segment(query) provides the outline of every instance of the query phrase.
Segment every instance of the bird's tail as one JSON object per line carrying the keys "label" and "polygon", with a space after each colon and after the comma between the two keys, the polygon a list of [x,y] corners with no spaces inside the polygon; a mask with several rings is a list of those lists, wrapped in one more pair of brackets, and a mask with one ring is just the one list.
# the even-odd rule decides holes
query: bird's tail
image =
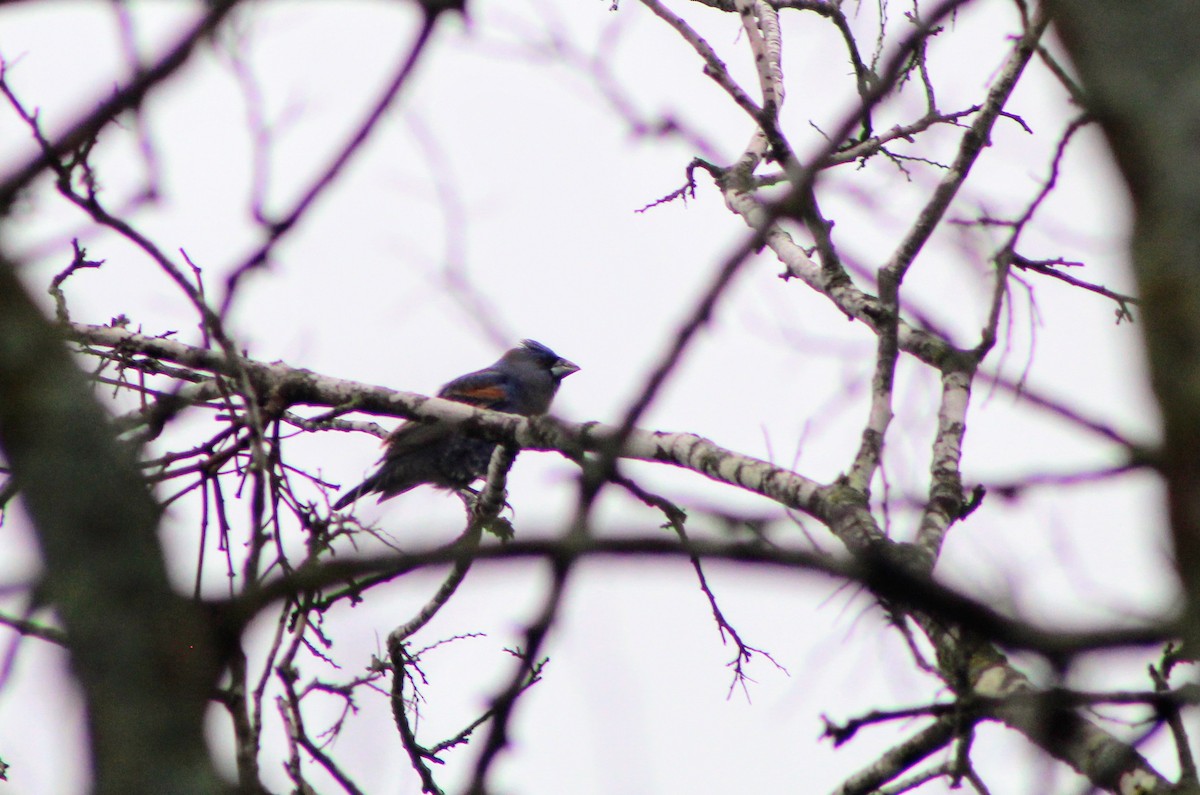
{"label": "bird's tail", "polygon": [[360,498],[364,496],[379,490],[379,472],[366,479],[360,484],[341,496],[332,506],[333,510],[340,510],[348,506]]}

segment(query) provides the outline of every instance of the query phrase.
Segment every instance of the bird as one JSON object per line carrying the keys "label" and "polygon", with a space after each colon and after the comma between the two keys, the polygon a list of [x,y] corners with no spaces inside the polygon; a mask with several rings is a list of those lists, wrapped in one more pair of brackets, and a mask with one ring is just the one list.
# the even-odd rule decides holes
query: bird
{"label": "bird", "polygon": [[[400,495],[422,484],[428,484],[445,489],[461,490],[485,475],[496,443],[472,437],[444,424],[407,421],[396,428],[385,440],[386,450],[376,471],[359,484],[342,495],[333,505],[333,510],[341,510],[368,494],[379,493],[378,502]],[[525,416],[541,415],[547,412],[562,380],[581,368],[537,341],[525,339],[490,366],[459,377],[445,384],[438,392],[438,397],[478,407]]]}

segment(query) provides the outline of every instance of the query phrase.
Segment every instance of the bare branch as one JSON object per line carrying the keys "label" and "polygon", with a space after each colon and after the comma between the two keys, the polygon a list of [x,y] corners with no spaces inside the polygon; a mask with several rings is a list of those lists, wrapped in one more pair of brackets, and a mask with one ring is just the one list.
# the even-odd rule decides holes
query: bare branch
{"label": "bare branch", "polygon": [[237,266],[226,279],[226,291],[221,306],[220,315],[226,318],[232,305],[239,282],[247,274],[265,263],[280,239],[294,227],[323,192],[332,184],[370,136],[410,77],[429,43],[440,15],[437,11],[441,6],[429,0],[426,13],[413,43],[391,80],[366,116],[332,161],[287,212],[269,224],[266,240]]}

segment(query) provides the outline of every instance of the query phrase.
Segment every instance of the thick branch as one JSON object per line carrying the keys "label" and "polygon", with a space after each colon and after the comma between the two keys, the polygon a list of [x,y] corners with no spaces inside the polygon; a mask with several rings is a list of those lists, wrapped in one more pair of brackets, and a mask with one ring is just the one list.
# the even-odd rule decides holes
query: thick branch
{"label": "thick branch", "polygon": [[[328,377],[280,363],[267,364],[239,357],[239,364],[275,412],[296,405],[344,407],[410,419],[448,422],[463,428],[465,432],[535,450],[556,450],[573,457],[584,451],[610,452],[621,431],[599,423],[569,424],[546,418],[527,418],[478,409],[460,403]],[[621,457],[662,462],[690,469],[712,479],[759,493],[785,505],[817,515],[824,511],[819,483],[760,459],[735,453],[694,434],[654,432],[634,429],[618,450]],[[223,354],[172,340],[145,336],[121,328],[73,324],[69,329],[75,338],[95,347],[110,347],[125,357],[144,356],[218,374],[231,374],[233,366]],[[138,367],[135,357],[126,366]]]}
{"label": "thick branch", "polygon": [[0,446],[11,466],[36,531],[46,569],[44,585],[65,626],[73,666],[87,706],[97,793],[194,793],[219,791],[219,782],[211,766],[202,728],[204,710],[217,668],[205,621],[196,607],[173,594],[155,530],[160,517],[130,451],[117,443],[109,419],[94,400],[86,377],[72,361],[61,338],[39,312],[9,263],[0,262]]}
{"label": "thick branch", "polygon": [[1187,642],[1192,655],[1200,646],[1200,460],[1195,452],[1200,448],[1200,284],[1195,275],[1200,251],[1200,151],[1196,143],[1200,120],[1200,102],[1196,102],[1200,63],[1195,44],[1200,38],[1200,14],[1189,0],[1161,0],[1152,12],[1114,0],[1053,0],[1057,29],[1080,74],[1090,110],[1100,122],[1132,195],[1136,210],[1132,254],[1141,299],[1144,331],[1152,382],[1163,419],[1163,466],[1178,570],[1184,585],[1189,613]]}

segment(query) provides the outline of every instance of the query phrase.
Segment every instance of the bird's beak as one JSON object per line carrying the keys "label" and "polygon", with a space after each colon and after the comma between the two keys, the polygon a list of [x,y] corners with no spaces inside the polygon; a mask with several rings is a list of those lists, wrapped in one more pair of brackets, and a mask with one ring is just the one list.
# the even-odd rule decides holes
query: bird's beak
{"label": "bird's beak", "polygon": [[560,358],[555,362],[550,371],[554,378],[559,380],[579,370],[579,366],[568,360]]}

